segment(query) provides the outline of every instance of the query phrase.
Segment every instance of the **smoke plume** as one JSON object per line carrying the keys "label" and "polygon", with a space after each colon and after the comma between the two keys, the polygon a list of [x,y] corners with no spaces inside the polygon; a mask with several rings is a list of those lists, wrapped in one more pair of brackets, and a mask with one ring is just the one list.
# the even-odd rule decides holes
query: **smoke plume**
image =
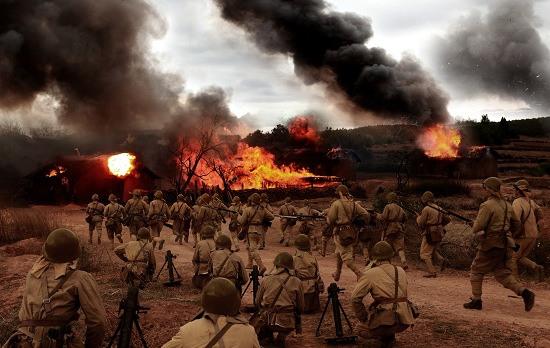
{"label": "smoke plume", "polygon": [[148,38],[161,36],[165,30],[163,21],[146,0],[80,0],[76,1],[56,0],[0,0],[0,108],[16,108],[29,105],[41,92],[53,95],[59,102],[58,119],[62,124],[85,130],[109,130],[136,129],[144,126],[155,127],[169,116],[179,112],[179,95],[182,91],[182,82],[179,76],[163,73],[155,67],[155,62],[148,56]]}
{"label": "smoke plume", "polygon": [[445,121],[448,116],[447,105],[448,101],[447,97],[415,59],[407,55],[400,61],[393,60],[382,48],[367,48],[364,44],[373,34],[370,22],[366,19],[355,14],[330,12],[324,0],[215,0],[221,11],[223,18],[245,29],[256,45],[267,52],[285,54],[293,58],[296,73],[306,84],[323,83],[332,91],[344,96],[352,105],[370,113],[391,118],[423,123]]}
{"label": "smoke plume", "polygon": [[439,65],[446,79],[466,97],[476,93],[487,93],[506,98],[513,98],[523,100],[534,108],[547,110],[550,106],[550,50],[544,45],[536,28],[537,19],[534,13],[534,0],[517,1],[513,0],[492,1],[486,16],[482,17],[478,12],[462,19],[452,27],[444,38],[440,38],[435,44],[436,56]]}

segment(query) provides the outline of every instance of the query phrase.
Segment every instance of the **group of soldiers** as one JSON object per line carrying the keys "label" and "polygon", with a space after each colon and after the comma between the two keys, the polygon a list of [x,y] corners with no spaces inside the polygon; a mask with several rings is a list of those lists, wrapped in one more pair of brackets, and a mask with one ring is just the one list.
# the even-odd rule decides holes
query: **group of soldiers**
{"label": "group of soldiers", "polygon": [[[380,340],[382,347],[392,347],[396,335],[414,324],[419,309],[409,300],[407,288],[407,262],[404,251],[404,226],[407,216],[395,193],[386,194],[388,203],[380,214],[366,209],[351,196],[347,187],[341,184],[336,190],[337,199],[323,213],[313,209],[307,204],[298,211],[288,198],[276,213],[265,197],[254,192],[244,206],[237,197],[228,208],[216,197],[201,195],[191,208],[182,197],[169,209],[158,193],[148,207],[137,194],[124,206],[123,218],[129,219],[130,232],[137,239],[114,249],[116,254],[127,262],[126,281],[144,286],[154,270],[155,263],[154,250],[157,243],[162,247],[160,231],[168,218],[174,219],[174,230],[177,242],[188,241],[189,229],[195,238],[195,250],[192,260],[195,270],[193,284],[202,289],[201,303],[205,313],[200,318],[184,325],[164,347],[259,347],[263,345],[283,346],[289,334],[301,335],[301,313],[317,313],[320,308],[320,295],[325,289],[317,260],[312,252],[318,239],[314,234],[313,217],[321,217],[326,224],[321,241],[321,255],[326,254],[326,244],[331,238],[335,244],[336,268],[332,278],[339,281],[344,264],[356,275],[358,281],[351,295],[351,306],[359,322],[360,335]],[[28,274],[20,315],[21,324],[17,333],[10,338],[6,347],[54,346],[63,339],[70,347],[74,338],[70,329],[80,306],[86,316],[86,347],[100,346],[105,330],[105,311],[94,279],[90,274],[75,269],[80,250],[79,239],[73,232],[62,229],[51,232],[46,241],[43,254]],[[523,298],[525,311],[531,311],[535,301],[535,294],[518,281],[517,264],[530,268],[540,279],[543,268],[527,258],[536,242],[542,221],[541,209],[530,197],[529,182],[521,180],[513,184],[518,196],[511,205],[501,194],[502,181],[492,176],[482,182],[488,199],[481,205],[472,229],[479,246],[470,271],[472,297],[463,308],[482,310],[482,284],[485,274],[494,273],[496,280]],[[445,229],[450,220],[445,210],[435,203],[432,192],[425,192],[421,198],[424,208],[415,218],[422,233],[420,255],[427,268],[426,277],[433,278],[438,275],[432,260],[440,261],[442,271],[447,262],[438,251]],[[293,222],[301,220],[300,233],[294,239],[294,255],[284,251],[277,255],[268,273],[259,251],[265,247],[265,236],[274,217],[280,217],[280,244],[291,246]],[[242,287],[249,279],[247,269],[256,265],[263,276],[255,299],[257,311],[249,320],[240,313]],[[354,249],[370,232],[372,224],[377,221],[385,225],[380,241],[364,246],[369,265],[363,269],[355,262]],[[236,252],[242,240],[246,244],[248,259],[246,265]],[[105,207],[102,216],[108,219],[108,213],[121,209],[114,200],[112,208]],[[221,232],[221,224],[229,217],[229,236]],[[94,212],[101,209],[96,199],[87,209]],[[370,295],[374,301],[367,307],[364,298]],[[91,217],[96,229],[100,219]],[[153,222],[144,223],[145,216]]]}

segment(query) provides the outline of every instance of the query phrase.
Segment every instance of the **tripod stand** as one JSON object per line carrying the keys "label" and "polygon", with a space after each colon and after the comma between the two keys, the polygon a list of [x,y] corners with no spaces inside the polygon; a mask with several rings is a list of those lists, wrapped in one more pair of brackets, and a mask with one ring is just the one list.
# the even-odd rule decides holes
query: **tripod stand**
{"label": "tripod stand", "polygon": [[[157,280],[158,280],[161,273],[165,266],[167,265],[167,267],[169,275],[169,280],[163,283],[164,286],[168,286],[168,287],[181,285],[181,277],[174,265],[173,261],[176,257],[176,255],[173,255],[170,250],[167,250],[165,257],[165,261],[158,273],[156,279]],[[175,279],[174,275],[174,271],[177,276],[177,279]]]}
{"label": "tripod stand", "polygon": [[249,288],[252,283],[252,286],[253,303],[252,305],[248,305],[243,308],[243,311],[248,313],[252,313],[256,312],[257,308],[256,299],[256,295],[258,291],[259,287],[259,280],[260,274],[259,269],[257,265],[254,265],[252,270],[250,273],[250,279],[244,290],[243,290],[241,294],[241,298],[242,298]]}
{"label": "tripod stand", "polygon": [[330,303],[332,303],[333,319],[334,320],[336,337],[325,338],[325,341],[329,344],[333,345],[344,344],[352,344],[356,342],[358,336],[344,336],[341,316],[343,315],[349,327],[350,333],[353,333],[353,328],[339,300],[338,294],[344,291],[346,289],[339,288],[336,283],[331,283],[328,289],[328,298],[316,331],[316,337],[320,337],[320,329],[324,319]]}
{"label": "tripod stand", "polygon": [[119,318],[119,321],[116,329],[108,344],[107,348],[112,347],[115,340],[118,336],[117,348],[129,348],[131,344],[131,340],[133,327],[135,325],[137,331],[142,345],[144,348],[148,348],[143,332],[139,323],[139,313],[146,313],[149,308],[140,306],[138,300],[139,289],[135,287],[129,286],[126,298],[121,301],[119,309],[122,313]]}

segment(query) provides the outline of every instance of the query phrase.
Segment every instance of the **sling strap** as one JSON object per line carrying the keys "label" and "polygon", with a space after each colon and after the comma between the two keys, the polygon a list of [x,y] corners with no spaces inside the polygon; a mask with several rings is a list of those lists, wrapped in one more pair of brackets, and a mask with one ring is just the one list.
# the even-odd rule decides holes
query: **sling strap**
{"label": "sling strap", "polygon": [[[394,279],[395,277],[394,286],[394,297],[392,298],[375,298],[373,303],[370,306],[375,307],[381,304],[387,304],[392,303],[395,311],[398,302],[407,302],[408,300],[406,296],[404,297],[398,297],[399,282],[398,271],[397,267],[394,265],[392,265],[394,269]],[[391,278],[390,274],[384,270],[383,271]]]}
{"label": "sling strap", "polygon": [[289,274],[287,278],[281,284],[275,297],[273,301],[268,308],[269,309],[273,309],[280,296],[281,295],[284,288],[284,286],[290,278],[292,276]]}
{"label": "sling strap", "polygon": [[524,211],[522,206],[521,220],[522,226],[523,226],[531,214],[532,208],[532,200],[530,199],[528,200],[529,206],[529,210],[524,220],[523,215]]}
{"label": "sling strap", "polygon": [[205,347],[206,348],[212,348],[226,333],[233,325],[233,323],[229,323],[229,321],[221,330],[217,332],[215,336],[211,339]]}
{"label": "sling strap", "polygon": [[224,267],[229,259],[231,255],[231,253],[227,255],[227,256],[224,260],[221,265],[218,269],[218,271],[213,275],[216,277],[218,277],[220,273],[224,268]]}

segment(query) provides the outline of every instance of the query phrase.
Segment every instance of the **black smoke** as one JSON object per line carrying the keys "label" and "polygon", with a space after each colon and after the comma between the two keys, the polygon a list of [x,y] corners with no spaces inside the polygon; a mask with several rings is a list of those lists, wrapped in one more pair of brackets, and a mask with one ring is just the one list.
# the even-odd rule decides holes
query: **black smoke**
{"label": "black smoke", "polygon": [[523,100],[533,108],[547,110],[550,106],[550,51],[542,41],[536,27],[537,21],[534,11],[534,0],[517,1],[513,0],[492,1],[485,16],[475,13],[463,18],[450,29],[444,38],[438,39],[434,46],[439,67],[446,80],[465,96],[482,93]]}
{"label": "black smoke", "polygon": [[158,127],[170,116],[179,112],[179,96],[182,91],[182,80],[179,76],[163,73],[149,55],[148,39],[162,35],[165,29],[163,21],[146,0],[0,0],[0,108],[15,108],[30,104],[40,92],[55,95],[60,104],[58,118],[61,123],[74,128],[95,131],[134,129],[145,127]]}
{"label": "black smoke", "polygon": [[296,74],[308,84],[323,83],[333,92],[343,96],[354,106],[362,110],[382,116],[422,123],[446,121],[449,115],[447,109],[448,98],[414,58],[407,56],[400,61],[394,60],[382,48],[366,48],[365,43],[373,34],[370,22],[365,18],[349,13],[330,12],[324,0],[215,0],[221,11],[223,18],[245,29],[252,40],[262,49],[270,53],[278,53],[287,55],[293,58]]}

